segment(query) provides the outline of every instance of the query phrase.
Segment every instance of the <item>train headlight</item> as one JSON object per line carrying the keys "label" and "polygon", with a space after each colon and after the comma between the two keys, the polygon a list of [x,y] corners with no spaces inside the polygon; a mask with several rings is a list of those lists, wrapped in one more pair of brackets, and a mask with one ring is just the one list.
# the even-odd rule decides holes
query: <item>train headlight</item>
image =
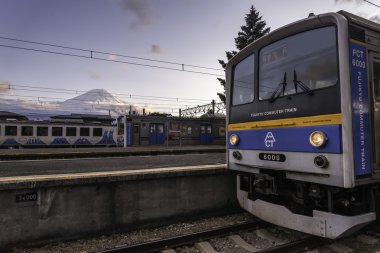
{"label": "train headlight", "polygon": [[234,134],[233,134],[231,135],[230,136],[230,144],[235,146],[236,145],[238,144],[240,140],[238,135]]}
{"label": "train headlight", "polygon": [[311,133],[309,141],[310,141],[311,145],[313,145],[315,147],[321,147],[325,145],[328,139],[326,135],[322,132],[320,131],[316,131],[312,133]]}

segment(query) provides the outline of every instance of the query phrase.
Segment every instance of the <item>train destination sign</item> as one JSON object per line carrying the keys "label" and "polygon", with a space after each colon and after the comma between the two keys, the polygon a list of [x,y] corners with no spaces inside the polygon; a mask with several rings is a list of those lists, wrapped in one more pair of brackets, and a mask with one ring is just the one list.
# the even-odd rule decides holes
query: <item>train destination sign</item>
{"label": "train destination sign", "polygon": [[286,45],[279,47],[267,53],[264,53],[262,56],[262,63],[265,64],[269,63],[282,59],[286,57],[288,53],[288,49]]}

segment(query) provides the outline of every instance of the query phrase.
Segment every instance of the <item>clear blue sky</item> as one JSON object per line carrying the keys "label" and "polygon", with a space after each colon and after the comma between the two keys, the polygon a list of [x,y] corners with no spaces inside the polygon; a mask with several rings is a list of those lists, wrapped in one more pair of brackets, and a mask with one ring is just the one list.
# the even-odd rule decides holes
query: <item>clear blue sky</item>
{"label": "clear blue sky", "polygon": [[[255,6],[272,30],[294,21],[304,18],[311,12],[318,14],[343,9],[374,20],[379,20],[378,16],[380,9],[361,0],[321,0],[317,1],[295,0],[280,1],[274,0],[132,0],[0,0],[0,36],[94,50],[194,65],[221,68],[216,59],[224,59],[224,51],[235,50],[234,40],[251,5]],[[26,85],[50,88],[61,88],[87,91],[92,89],[103,88],[112,93],[134,94],[204,99],[208,100],[217,99],[216,93],[223,91],[215,76],[196,74],[78,58],[24,51],[0,47],[0,81],[16,85]],[[0,39],[0,45],[13,45],[40,48],[39,46],[23,44]],[[63,94],[49,95],[61,98],[69,98],[74,96]],[[112,55],[105,58],[120,60]],[[380,0],[373,0],[374,3],[380,5]],[[23,91],[14,91],[14,92],[22,95]],[[56,49],[43,47],[48,50]],[[155,63],[143,62],[150,65]],[[135,61],[130,59],[122,60]]]}

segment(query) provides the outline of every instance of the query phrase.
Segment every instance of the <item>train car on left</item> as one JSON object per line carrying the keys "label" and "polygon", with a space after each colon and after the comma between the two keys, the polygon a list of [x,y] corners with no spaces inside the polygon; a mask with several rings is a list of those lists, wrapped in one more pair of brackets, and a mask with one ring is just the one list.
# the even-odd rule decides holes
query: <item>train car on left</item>
{"label": "train car on left", "polygon": [[25,116],[18,114],[6,112],[0,112],[0,148],[43,147],[69,147],[92,146],[116,146],[116,131],[117,127],[113,122],[115,121],[110,116],[74,114],[70,115],[59,115],[50,117],[50,120],[42,121],[38,121],[30,120]]}

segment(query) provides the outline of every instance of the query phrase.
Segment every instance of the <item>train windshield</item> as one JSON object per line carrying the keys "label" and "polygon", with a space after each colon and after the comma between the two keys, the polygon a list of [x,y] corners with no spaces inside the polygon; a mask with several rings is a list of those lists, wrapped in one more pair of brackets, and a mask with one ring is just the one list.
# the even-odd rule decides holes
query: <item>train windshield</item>
{"label": "train windshield", "polygon": [[313,91],[319,89],[335,85],[338,80],[337,44],[335,27],[329,26],[297,34],[278,41],[262,48],[259,54],[259,99],[273,101],[279,97],[303,93],[313,94]]}

